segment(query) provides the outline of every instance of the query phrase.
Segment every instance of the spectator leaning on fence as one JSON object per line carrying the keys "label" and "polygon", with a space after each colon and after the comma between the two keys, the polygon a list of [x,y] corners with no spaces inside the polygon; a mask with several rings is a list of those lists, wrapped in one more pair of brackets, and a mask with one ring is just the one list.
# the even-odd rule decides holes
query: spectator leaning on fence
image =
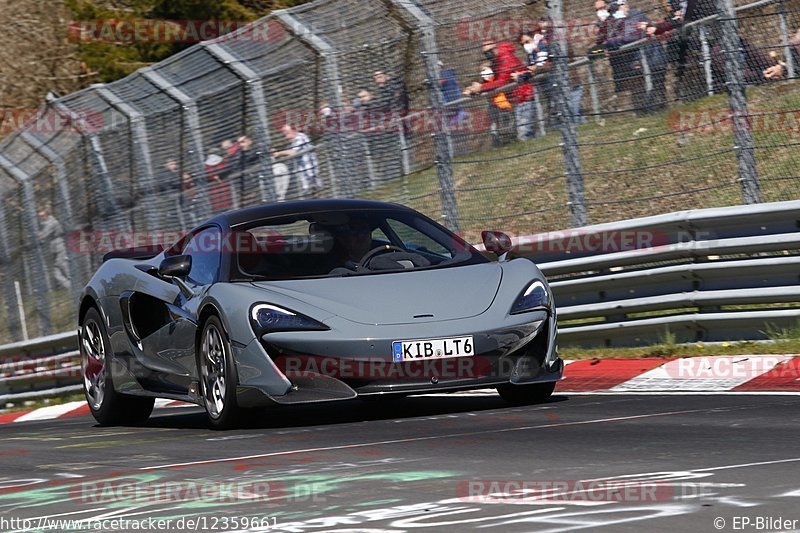
{"label": "spectator leaning on fence", "polygon": [[[492,143],[493,147],[499,147],[508,142],[514,135],[509,136],[507,132],[514,129],[514,119],[513,108],[505,92],[501,91],[494,91],[488,94],[488,114],[490,122],[490,128]],[[480,89],[483,85],[491,83],[495,81],[495,74],[491,67],[491,64],[487,62],[481,66],[481,82],[474,82],[465,92],[465,94],[476,94],[481,92]]]}
{"label": "spectator leaning on fence", "polygon": [[[614,21],[608,25],[607,39],[604,44],[606,50],[612,52],[611,59],[617,90],[631,89],[633,103],[637,113],[650,113],[666,108],[666,80],[667,56],[660,42],[652,40],[637,48],[620,52],[616,52],[620,47],[639,41],[647,36],[645,28],[651,24],[649,18],[639,10],[629,6],[626,0],[618,0],[608,5]],[[644,56],[649,67],[652,92],[648,94],[646,90],[645,70],[640,50],[644,50]],[[622,81],[628,80],[629,84]]]}
{"label": "spectator leaning on fence", "polygon": [[319,166],[314,146],[308,136],[289,123],[281,127],[281,131],[290,144],[289,149],[274,152],[273,157],[278,158],[283,157],[292,158],[293,175],[296,187],[298,179],[303,196],[313,195],[317,190],[322,188],[323,184],[319,175]]}
{"label": "spectator leaning on fence", "polygon": [[546,106],[548,119],[554,117],[555,113],[552,98],[551,84],[549,78],[549,72],[551,68],[551,62],[549,43],[544,33],[543,27],[539,25],[532,31],[522,31],[518,38],[520,44],[523,48],[527,58],[527,72],[511,74],[514,81],[534,81],[536,90],[540,98],[545,98],[547,102],[541,104]]}
{"label": "spectator leaning on fence", "polygon": [[[779,80],[788,76],[788,71],[787,62],[789,58],[777,59],[777,54],[770,54],[775,64],[763,69],[763,77],[768,80]],[[798,29],[794,35],[788,39],[788,43],[790,47],[791,58],[796,68],[800,68],[800,29]]]}
{"label": "spectator leaning on fence", "polygon": [[[456,71],[451,68],[446,68],[443,62],[439,61],[438,65],[440,69],[439,82],[443,103],[448,104],[460,100],[462,96],[462,90],[457,78]],[[448,127],[454,128],[458,128],[462,121],[467,118],[465,111],[461,106],[446,106]]]}
{"label": "spectator leaning on fence", "polygon": [[[468,96],[481,93],[494,92],[514,82],[512,75],[516,73],[523,73],[527,71],[525,65],[516,57],[514,45],[508,42],[485,41],[482,46],[483,53],[490,63],[494,76],[492,80],[479,85],[474,84],[463,93]],[[524,140],[533,138],[535,134],[535,112],[533,100],[534,96],[533,86],[529,82],[518,83],[511,91],[509,100],[514,110],[517,129],[517,139]]]}
{"label": "spectator leaning on fence", "polygon": [[45,205],[38,213],[40,223],[40,227],[36,237],[41,245],[47,245],[49,253],[48,263],[51,267],[51,274],[59,289],[66,289],[70,287],[68,265],[67,250],[63,234],[62,227],[58,220],[51,213],[51,209],[49,205]]}

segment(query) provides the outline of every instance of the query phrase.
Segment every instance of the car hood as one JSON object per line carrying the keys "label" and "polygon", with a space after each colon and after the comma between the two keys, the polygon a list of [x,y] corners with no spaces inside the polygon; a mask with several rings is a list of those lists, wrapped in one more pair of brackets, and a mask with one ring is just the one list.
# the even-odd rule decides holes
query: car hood
{"label": "car hood", "polygon": [[364,324],[375,325],[407,324],[422,321],[437,321],[469,318],[482,314],[490,307],[496,296],[502,280],[502,269],[497,262],[477,265],[429,270],[346,277],[252,283],[257,287],[301,301],[351,321]]}

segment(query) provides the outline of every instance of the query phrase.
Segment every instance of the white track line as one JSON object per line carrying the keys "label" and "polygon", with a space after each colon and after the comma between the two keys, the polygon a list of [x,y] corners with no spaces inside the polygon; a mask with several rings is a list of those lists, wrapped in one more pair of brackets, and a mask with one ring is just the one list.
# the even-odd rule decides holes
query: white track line
{"label": "white track line", "polygon": [[696,409],[645,414],[570,422],[565,422],[510,428],[488,430],[398,439],[335,446],[319,447],[251,455],[168,464],[138,468],[142,471],[150,471],[154,470],[239,461],[257,459],[285,455],[349,449],[433,440],[503,433],[552,428],[616,422],[711,411],[717,408]]}

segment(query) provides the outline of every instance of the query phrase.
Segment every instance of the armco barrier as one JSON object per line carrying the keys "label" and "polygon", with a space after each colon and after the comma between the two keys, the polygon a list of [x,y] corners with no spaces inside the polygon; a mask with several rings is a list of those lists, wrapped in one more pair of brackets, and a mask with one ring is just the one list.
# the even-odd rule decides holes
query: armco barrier
{"label": "armco barrier", "polygon": [[[559,317],[560,345],[607,346],[649,345],[663,341],[668,332],[679,342],[757,340],[766,340],[768,330],[794,327],[800,320],[800,307],[791,306],[800,302],[800,201],[679,212],[514,239],[515,254],[535,260],[551,282]],[[0,400],[32,398],[54,392],[80,389],[79,362],[75,332],[0,346]],[[647,246],[624,246],[625,242]]]}
{"label": "armco barrier", "polygon": [[[519,254],[535,260],[551,281],[559,316],[560,344],[591,346],[630,346],[655,344],[674,334],[677,342],[751,340],[765,340],[769,331],[795,327],[800,319],[800,307],[794,307],[800,300],[800,201],[679,212],[582,228],[578,230],[519,238],[515,242]],[[650,242],[649,246],[620,248],[620,240]],[[590,250],[584,246],[587,242],[601,244]]]}

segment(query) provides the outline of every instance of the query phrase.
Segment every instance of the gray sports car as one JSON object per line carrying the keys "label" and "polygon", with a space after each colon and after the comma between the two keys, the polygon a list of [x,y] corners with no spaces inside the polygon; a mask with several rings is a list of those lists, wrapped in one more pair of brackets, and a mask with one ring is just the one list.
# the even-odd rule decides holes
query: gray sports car
{"label": "gray sports car", "polygon": [[534,263],[526,259],[507,260],[512,241],[500,232],[483,232],[486,256],[434,221],[409,208],[393,204],[351,200],[318,200],[271,205],[223,213],[193,230],[168,249],[133,249],[110,253],[80,296],[79,333],[86,398],[93,414],[100,424],[136,424],[147,420],[157,397],[193,402],[204,407],[212,428],[231,427],[246,408],[280,404],[298,404],[495,387],[509,403],[527,403],[547,400],[564,370],[556,351],[556,314],[548,284]]}

